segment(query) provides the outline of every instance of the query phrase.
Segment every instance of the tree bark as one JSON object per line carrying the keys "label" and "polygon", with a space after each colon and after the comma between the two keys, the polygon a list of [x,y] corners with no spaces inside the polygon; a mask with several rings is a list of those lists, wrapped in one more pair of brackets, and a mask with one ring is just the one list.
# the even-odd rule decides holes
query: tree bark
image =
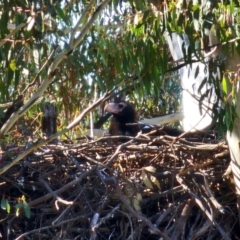
{"label": "tree bark", "polygon": [[57,111],[55,106],[53,105],[55,104],[48,103],[44,103],[43,105],[43,109],[42,126],[42,131],[44,136],[48,138],[49,137],[57,132]]}

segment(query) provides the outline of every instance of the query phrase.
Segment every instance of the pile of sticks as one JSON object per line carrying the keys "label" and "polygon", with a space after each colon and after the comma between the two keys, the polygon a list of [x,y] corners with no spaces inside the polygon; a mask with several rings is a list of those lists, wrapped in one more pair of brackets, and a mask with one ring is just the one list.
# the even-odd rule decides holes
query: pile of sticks
{"label": "pile of sticks", "polygon": [[[181,137],[140,135],[136,137],[105,137],[91,141],[86,138],[74,143],[58,141],[44,145],[28,155],[0,176],[1,180],[1,196],[4,203],[8,202],[11,207],[7,210],[2,203],[0,235],[4,239],[114,239],[167,239],[234,239],[238,234],[236,199],[231,172],[227,171],[230,161],[228,148],[225,142],[215,139],[196,135],[195,136]],[[6,165],[25,150],[27,146],[12,146],[4,149],[1,158],[2,166]],[[22,208],[16,213],[16,205],[24,201]],[[30,208],[30,216],[26,213]]]}

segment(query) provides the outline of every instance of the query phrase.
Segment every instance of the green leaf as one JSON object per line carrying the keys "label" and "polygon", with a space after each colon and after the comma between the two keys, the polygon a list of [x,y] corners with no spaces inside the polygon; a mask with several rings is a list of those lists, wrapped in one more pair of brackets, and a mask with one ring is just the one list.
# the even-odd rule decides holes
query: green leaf
{"label": "green leaf", "polygon": [[145,12],[144,10],[143,20],[141,21],[146,22],[148,18],[150,15],[150,10],[146,10]]}
{"label": "green leaf", "polygon": [[153,189],[153,186],[146,173],[144,172],[146,171],[142,171],[142,172],[141,176],[144,184],[145,184],[147,188]]}
{"label": "green leaf", "polygon": [[17,70],[16,62],[15,59],[14,59],[10,61],[10,65],[9,65],[11,70],[13,71]]}
{"label": "green leaf", "polygon": [[16,216],[18,217],[20,212],[20,208],[17,208],[16,211]]}
{"label": "green leaf", "polygon": [[16,216],[19,216],[20,210],[23,206],[23,204],[24,203],[20,202],[15,205],[16,211]]}
{"label": "green leaf", "polygon": [[158,187],[159,190],[160,188],[160,184],[156,177],[152,175],[150,175],[150,179],[152,183]]}
{"label": "green leaf", "polygon": [[7,200],[4,198],[2,198],[1,201],[1,207],[2,209],[7,211],[7,213],[10,213],[10,205],[8,201],[9,200]]}
{"label": "green leaf", "polygon": [[30,214],[31,214],[30,208],[27,202],[25,201],[23,201],[23,205],[25,214],[27,218],[30,218]]}
{"label": "green leaf", "polygon": [[10,213],[10,208],[11,208],[9,203],[6,199],[6,207],[7,213]]}
{"label": "green leaf", "polygon": [[6,156],[10,157],[10,158],[14,156],[14,155],[11,151],[7,151],[5,152]]}
{"label": "green leaf", "polygon": [[1,26],[0,30],[3,34],[7,32],[7,26],[9,19],[9,7],[8,9],[4,9],[4,11],[2,11],[0,22]]}
{"label": "green leaf", "polygon": [[0,122],[1,124],[1,119],[4,118],[5,114],[2,108],[0,108]]}
{"label": "green leaf", "polygon": [[[151,92],[151,81],[145,81],[144,84],[144,88],[149,95]],[[146,75],[146,79],[150,79],[151,75],[150,77],[147,73]]]}
{"label": "green leaf", "polygon": [[9,66],[7,74],[7,82],[6,86],[7,90],[6,88],[7,93],[6,91],[7,94],[9,87],[11,84],[13,79],[14,73],[14,71],[9,67],[11,66]]}
{"label": "green leaf", "polygon": [[62,5],[60,3],[55,5],[55,9],[57,13],[61,20],[62,19],[65,23],[67,25],[69,25],[69,21],[67,17],[67,16],[64,11],[61,7],[60,5]]}
{"label": "green leaf", "polygon": [[4,210],[6,210],[7,206],[7,202],[5,198],[2,198],[1,201],[1,208]]}
{"label": "green leaf", "polygon": [[24,203],[20,202],[16,204],[15,207],[16,209],[20,209],[23,205],[23,204]]}
{"label": "green leaf", "polygon": [[[41,32],[44,33],[45,29],[45,21],[41,21]],[[44,13],[42,12],[41,11],[42,19],[44,19]]]}
{"label": "green leaf", "polygon": [[196,4],[192,6],[192,11],[196,11],[196,10],[200,9],[200,5],[198,4]]}
{"label": "green leaf", "polygon": [[236,95],[236,89],[234,85],[232,85],[232,96],[235,101]]}
{"label": "green leaf", "polygon": [[123,55],[123,57],[122,64],[123,70],[124,72],[128,72],[128,64],[129,66],[128,62],[129,62],[127,58],[127,55],[123,49],[123,53],[122,51]]}
{"label": "green leaf", "polygon": [[20,76],[20,72],[18,68],[15,72],[15,79],[14,84],[15,90],[18,88],[19,84]]}
{"label": "green leaf", "polygon": [[222,81],[222,87],[223,91],[227,96],[228,92],[227,80],[225,76],[223,76]]}

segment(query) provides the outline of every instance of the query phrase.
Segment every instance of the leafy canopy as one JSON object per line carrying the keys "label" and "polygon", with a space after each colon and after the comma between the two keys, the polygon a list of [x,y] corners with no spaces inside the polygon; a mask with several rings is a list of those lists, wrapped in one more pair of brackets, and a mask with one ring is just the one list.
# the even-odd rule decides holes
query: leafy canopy
{"label": "leafy canopy", "polygon": [[[149,117],[178,110],[180,89],[176,71],[169,71],[175,66],[172,60],[163,35],[164,31],[186,32],[190,39],[191,51],[198,49],[197,55],[201,56],[200,49],[208,47],[209,30],[215,28],[216,35],[223,44],[223,49],[227,52],[232,51],[233,47],[240,51],[238,41],[227,42],[239,37],[239,1],[204,1],[198,4],[194,4],[190,1],[143,1],[137,0],[123,1],[85,1],[81,0],[75,1],[8,1],[0,2],[0,33],[1,43],[0,60],[0,103],[10,102],[22,93],[27,101],[44,85],[44,89],[41,93],[42,99],[38,98],[36,104],[32,104],[25,115],[26,122],[34,126],[39,124],[41,100],[55,102],[58,107],[61,116],[59,126],[63,126],[72,119],[94,99],[94,95],[102,96],[105,91],[118,86],[118,91],[122,91],[138,106],[140,115]],[[55,64],[56,68],[51,71],[51,65],[61,54],[65,56]],[[97,109],[96,116],[102,115],[101,109]],[[88,126],[88,120],[81,125]],[[185,54],[190,57],[191,52]],[[46,85],[45,82],[47,78],[49,81]]]}

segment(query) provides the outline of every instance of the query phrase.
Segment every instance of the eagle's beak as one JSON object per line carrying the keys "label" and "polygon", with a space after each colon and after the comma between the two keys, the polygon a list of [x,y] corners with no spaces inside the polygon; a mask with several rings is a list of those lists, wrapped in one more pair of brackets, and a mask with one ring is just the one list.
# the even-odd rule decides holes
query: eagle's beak
{"label": "eagle's beak", "polygon": [[104,111],[110,113],[111,113],[114,114],[112,113],[118,114],[119,112],[119,104],[117,103],[112,102],[110,103],[109,103],[105,106]]}

